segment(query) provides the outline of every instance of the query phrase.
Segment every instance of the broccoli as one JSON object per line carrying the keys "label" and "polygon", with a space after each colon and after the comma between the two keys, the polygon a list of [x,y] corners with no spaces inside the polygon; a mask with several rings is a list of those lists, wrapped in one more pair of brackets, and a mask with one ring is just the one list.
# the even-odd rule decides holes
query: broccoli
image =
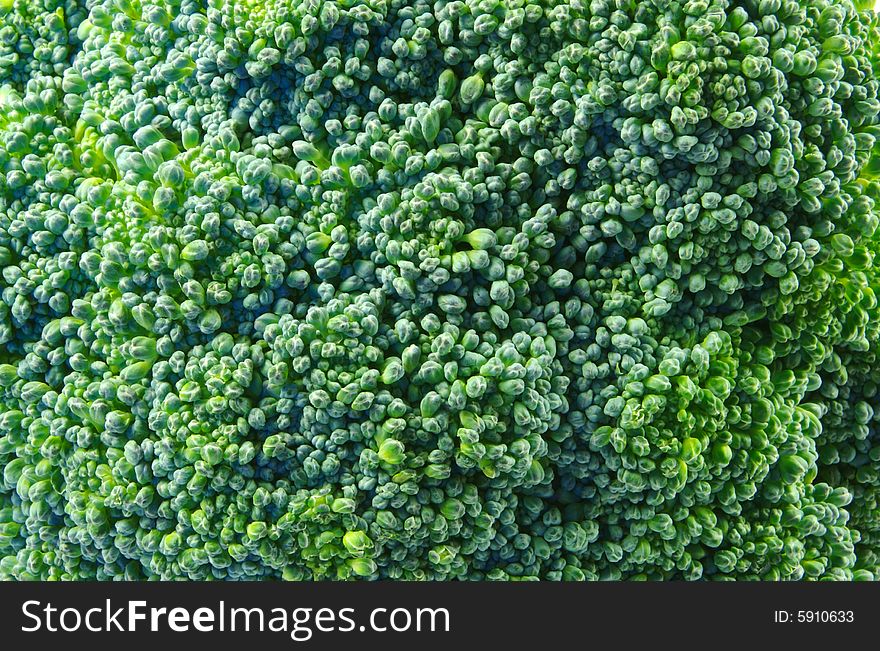
{"label": "broccoli", "polygon": [[880,276],[880,142],[880,17],[858,0],[0,0],[0,578],[23,580],[271,579],[584,580],[879,579],[880,575]]}

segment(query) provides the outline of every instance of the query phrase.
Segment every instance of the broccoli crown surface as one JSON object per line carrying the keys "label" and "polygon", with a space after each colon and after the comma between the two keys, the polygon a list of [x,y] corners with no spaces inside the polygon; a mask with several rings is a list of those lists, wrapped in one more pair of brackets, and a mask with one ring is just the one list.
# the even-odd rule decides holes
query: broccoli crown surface
{"label": "broccoli crown surface", "polygon": [[28,579],[768,579],[872,579],[880,577],[880,273],[873,263],[880,250],[880,126],[877,76],[880,18],[858,0],[0,0],[0,578]]}

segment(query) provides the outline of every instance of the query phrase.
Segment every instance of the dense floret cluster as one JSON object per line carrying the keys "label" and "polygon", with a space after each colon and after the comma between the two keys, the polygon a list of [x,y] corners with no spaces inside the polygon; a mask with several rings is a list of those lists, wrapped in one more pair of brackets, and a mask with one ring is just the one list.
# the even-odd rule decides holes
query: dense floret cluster
{"label": "dense floret cluster", "polygon": [[862,2],[826,0],[0,0],[0,577],[19,579],[847,579],[880,579],[880,253],[879,18]]}

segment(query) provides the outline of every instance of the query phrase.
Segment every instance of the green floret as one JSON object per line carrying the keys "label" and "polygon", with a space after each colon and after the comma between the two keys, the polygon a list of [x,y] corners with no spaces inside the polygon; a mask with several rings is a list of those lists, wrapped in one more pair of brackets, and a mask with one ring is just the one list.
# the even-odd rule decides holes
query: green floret
{"label": "green floret", "polygon": [[880,196],[880,17],[852,0],[449,1],[0,0],[0,577],[24,580],[264,579],[551,580],[656,579],[880,579],[880,342],[878,200]]}

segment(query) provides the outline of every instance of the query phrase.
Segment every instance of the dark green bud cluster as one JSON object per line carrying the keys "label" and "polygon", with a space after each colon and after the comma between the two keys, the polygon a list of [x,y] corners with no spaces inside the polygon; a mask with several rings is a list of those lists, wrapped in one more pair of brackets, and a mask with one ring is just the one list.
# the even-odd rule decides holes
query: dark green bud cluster
{"label": "dark green bud cluster", "polygon": [[877,271],[880,182],[880,19],[861,2],[846,0],[406,0],[0,0],[0,577],[19,579],[397,579],[586,580],[609,579],[873,579],[880,576],[880,276]]}

